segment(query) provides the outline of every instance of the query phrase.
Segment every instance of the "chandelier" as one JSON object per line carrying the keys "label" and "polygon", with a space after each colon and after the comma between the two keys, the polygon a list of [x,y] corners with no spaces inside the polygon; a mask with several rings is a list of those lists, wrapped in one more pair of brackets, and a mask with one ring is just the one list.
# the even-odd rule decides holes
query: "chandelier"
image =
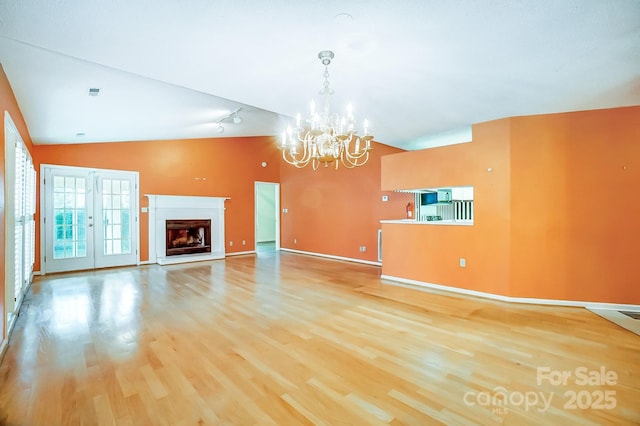
{"label": "chandelier", "polygon": [[316,111],[315,102],[311,101],[310,116],[301,122],[300,114],[297,114],[295,128],[289,126],[282,134],[280,146],[284,161],[298,168],[303,168],[311,163],[313,170],[317,170],[322,162],[326,168],[332,163],[337,171],[340,162],[346,169],[364,165],[369,158],[373,136],[368,133],[368,121],[364,119],[362,136],[358,136],[355,127],[355,121],[350,104],[345,115],[341,116],[330,111],[330,100],[335,91],[330,88],[328,66],[335,55],[332,51],[324,50],[317,55],[325,67],[323,86],[319,93],[324,98],[321,111]]}

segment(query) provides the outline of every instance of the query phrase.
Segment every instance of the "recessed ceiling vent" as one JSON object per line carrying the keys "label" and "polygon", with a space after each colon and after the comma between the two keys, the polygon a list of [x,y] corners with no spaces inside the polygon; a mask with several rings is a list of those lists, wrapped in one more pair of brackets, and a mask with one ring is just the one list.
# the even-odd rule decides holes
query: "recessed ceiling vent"
{"label": "recessed ceiling vent", "polygon": [[101,89],[99,88],[89,88],[88,93],[89,96],[98,96],[100,92]]}

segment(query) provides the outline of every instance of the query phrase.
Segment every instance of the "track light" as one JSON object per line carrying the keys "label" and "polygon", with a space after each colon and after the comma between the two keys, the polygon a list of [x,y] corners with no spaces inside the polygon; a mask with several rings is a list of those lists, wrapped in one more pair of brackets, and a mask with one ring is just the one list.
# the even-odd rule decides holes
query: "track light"
{"label": "track light", "polygon": [[224,122],[228,122],[232,121],[233,123],[237,125],[242,123],[243,121],[242,117],[239,116],[238,113],[242,108],[239,108],[234,111],[228,114],[217,121],[216,122],[217,126],[216,131],[220,134],[222,134],[225,130],[222,124]]}

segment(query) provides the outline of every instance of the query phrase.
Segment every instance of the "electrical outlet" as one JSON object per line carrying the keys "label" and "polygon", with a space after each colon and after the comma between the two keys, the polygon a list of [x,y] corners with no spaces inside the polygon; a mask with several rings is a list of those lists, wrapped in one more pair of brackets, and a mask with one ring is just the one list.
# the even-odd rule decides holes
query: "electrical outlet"
{"label": "electrical outlet", "polygon": [[243,246],[246,245],[246,241],[244,240],[242,240],[242,244]]}
{"label": "electrical outlet", "polygon": [[297,244],[297,239],[294,239],[293,242],[294,245]]}
{"label": "electrical outlet", "polygon": [[229,246],[233,246],[233,241],[229,241]]}
{"label": "electrical outlet", "polygon": [[460,258],[459,261],[459,266],[463,268],[467,267],[466,266],[466,259],[464,258]]}

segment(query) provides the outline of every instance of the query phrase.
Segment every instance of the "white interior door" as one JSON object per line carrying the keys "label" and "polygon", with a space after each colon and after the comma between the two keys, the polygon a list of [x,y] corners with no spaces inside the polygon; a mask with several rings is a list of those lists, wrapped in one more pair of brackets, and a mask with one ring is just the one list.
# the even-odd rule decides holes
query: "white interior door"
{"label": "white interior door", "polygon": [[137,173],[58,166],[43,166],[42,174],[43,178],[44,212],[42,240],[43,244],[43,272],[47,273],[136,264],[138,259],[137,224]]}

